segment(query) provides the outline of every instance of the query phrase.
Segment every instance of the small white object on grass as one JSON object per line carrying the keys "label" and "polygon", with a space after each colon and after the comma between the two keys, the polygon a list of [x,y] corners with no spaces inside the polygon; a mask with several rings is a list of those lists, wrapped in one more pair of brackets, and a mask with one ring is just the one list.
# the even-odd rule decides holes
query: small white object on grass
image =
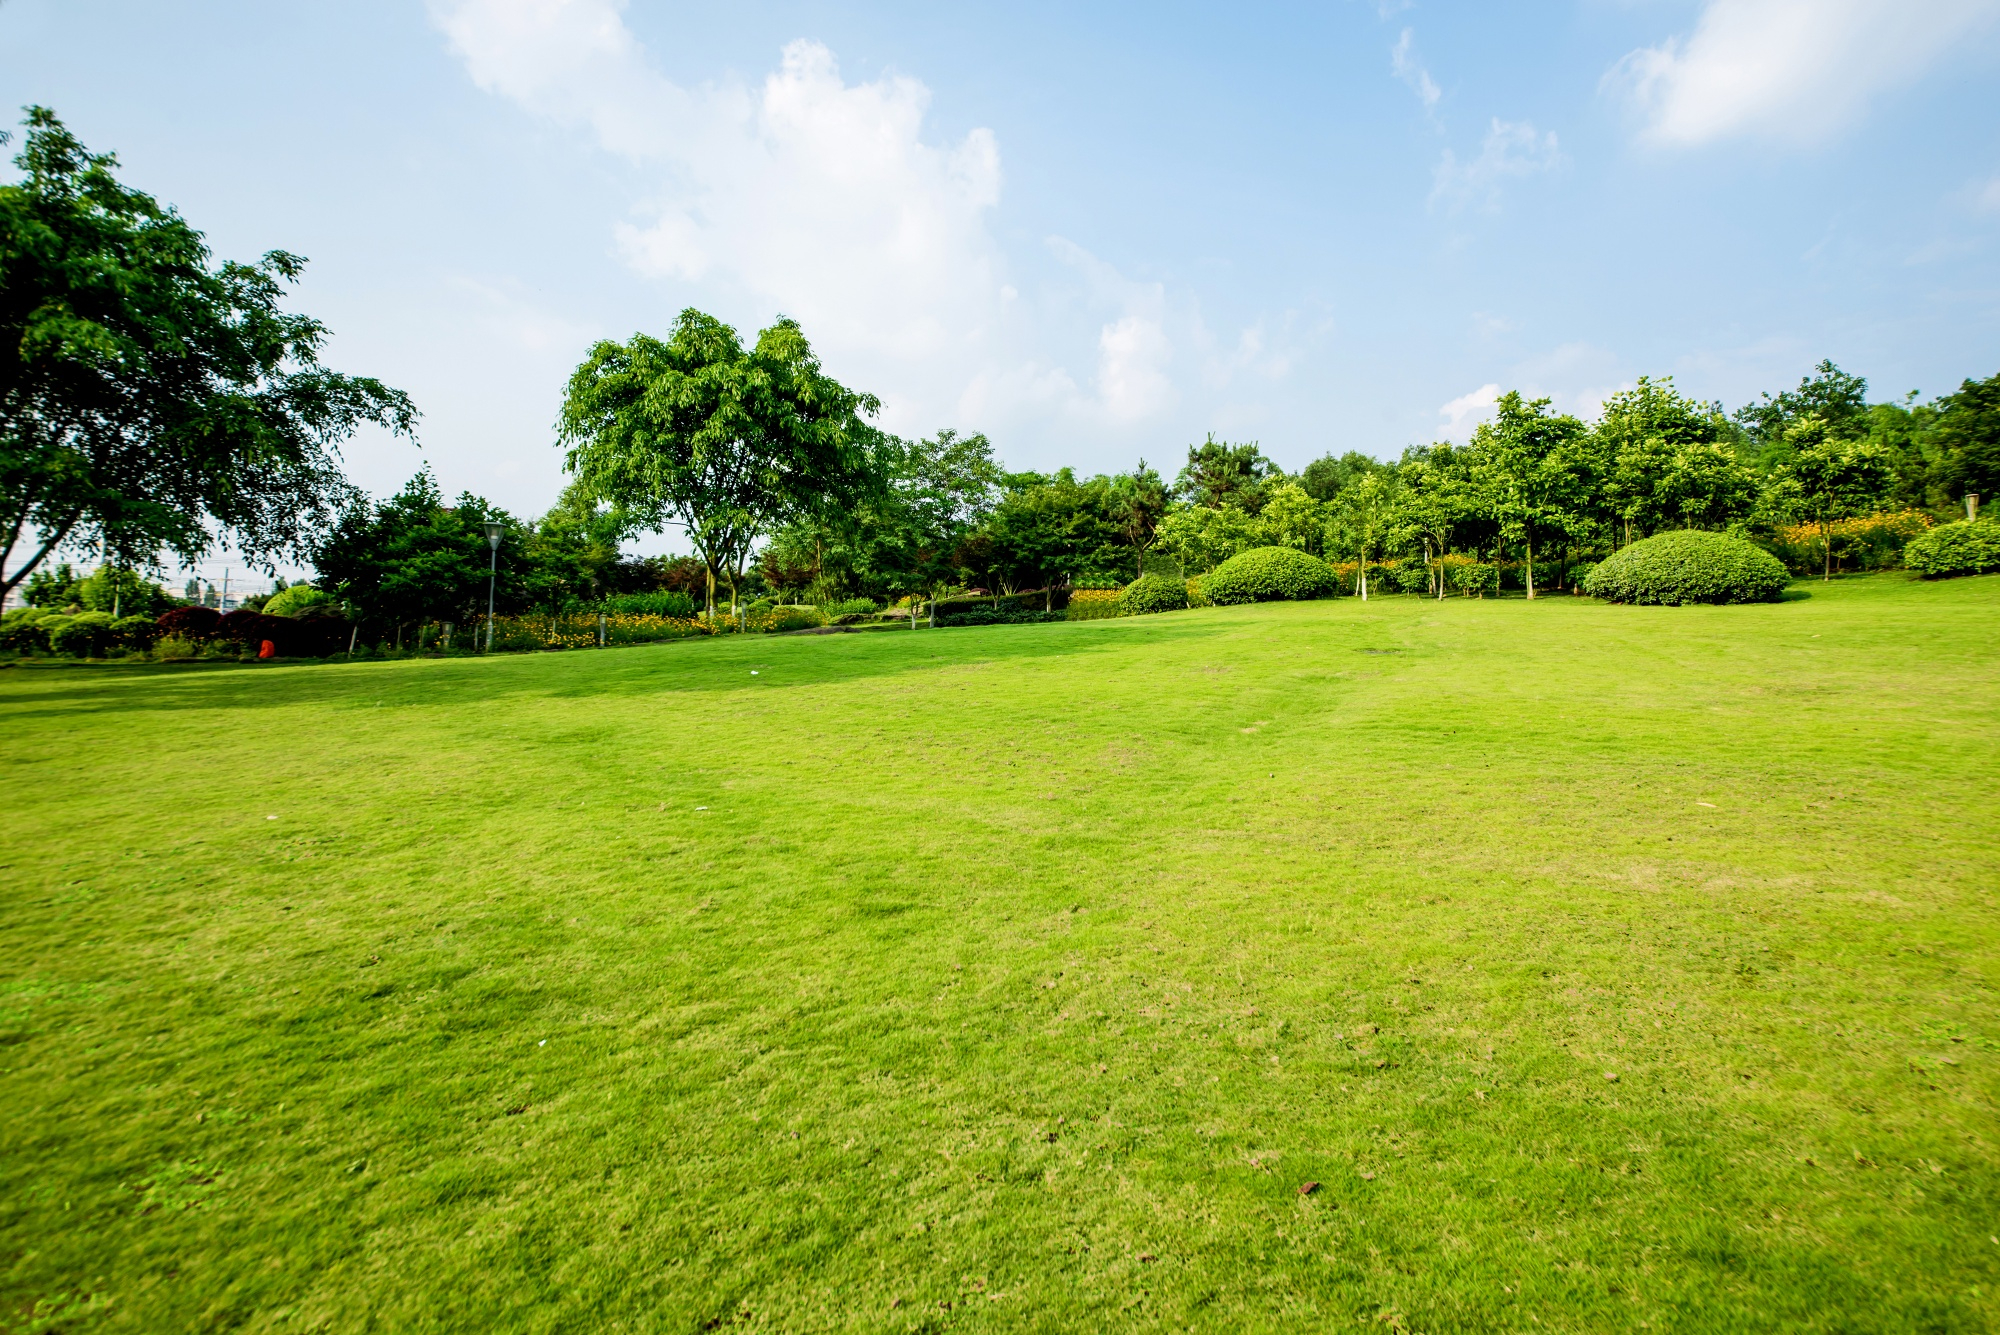
{"label": "small white object on grass", "polygon": [[758,670],[751,670],[749,675],[759,675]]}
{"label": "small white object on grass", "polygon": [[538,1043],[538,1046],[546,1046],[547,1040],[543,1040]]}
{"label": "small white object on grass", "polygon": [[275,820],[279,818],[275,815],[267,815],[266,818],[268,820]]}
{"label": "small white object on grass", "polygon": [[699,806],[694,809],[697,811],[707,811],[709,808],[706,806]]}
{"label": "small white object on grass", "polygon": [[1716,804],[1703,801],[1697,800],[1696,805],[1712,808],[1712,809],[1716,808]]}

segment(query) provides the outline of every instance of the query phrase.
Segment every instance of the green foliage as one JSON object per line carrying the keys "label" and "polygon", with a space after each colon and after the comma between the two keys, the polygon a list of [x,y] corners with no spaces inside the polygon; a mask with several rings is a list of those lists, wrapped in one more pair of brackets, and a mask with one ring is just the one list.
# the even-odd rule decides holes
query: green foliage
{"label": "green foliage", "polygon": [[287,587],[273,594],[261,609],[266,615],[293,617],[301,617],[315,614],[328,615],[337,614],[340,609],[340,600],[332,594],[309,583],[299,583]]}
{"label": "green foliage", "polygon": [[1203,445],[1190,447],[1186,464],[1176,479],[1175,490],[1184,500],[1208,508],[1232,507],[1253,515],[1261,511],[1267,484],[1283,475],[1281,469],[1263,456],[1257,443],[1233,444],[1216,440],[1211,433]]}
{"label": "green foliage", "polygon": [[1240,553],[1265,544],[1264,529],[1257,519],[1234,507],[1213,508],[1194,504],[1184,504],[1173,509],[1163,518],[1158,528],[1158,541],[1161,548],[1180,562],[1184,570],[1207,572]]}
{"label": "green foliage", "polygon": [[1978,521],[1958,521],[1933,528],[1908,542],[1903,549],[1903,562],[1907,568],[1927,578],[1938,578],[2000,571],[2000,522],[1983,519]]}
{"label": "green foliage", "polygon": [[655,528],[670,516],[682,523],[713,576],[727,580],[733,594],[756,538],[792,518],[838,511],[859,501],[878,474],[879,433],[864,420],[880,411],[876,397],[851,391],[826,375],[796,322],[781,318],[746,351],[735,329],[691,307],[680,313],[666,341],[637,334],[626,344],[600,340],[571,377],[559,420],[559,436],[568,449],[565,465],[592,495],[614,502]]}
{"label": "green foliage", "polygon": [[822,609],[831,620],[851,616],[870,616],[879,611],[879,607],[873,600],[866,598],[853,598],[830,602],[823,605]]}
{"label": "green foliage", "polygon": [[81,603],[81,579],[67,562],[52,568],[38,569],[28,577],[23,593],[25,602],[33,608],[61,608]]}
{"label": "green foliage", "polygon": [[317,321],[280,310],[284,288],[302,273],[303,259],[274,249],[255,264],[213,263],[205,239],[174,210],[116,181],[114,156],[90,153],[47,108],[29,108],[20,180],[0,189],[0,417],[0,534],[36,536],[0,582],[0,593],[12,588],[64,543],[87,545],[121,566],[150,565],[165,547],[192,563],[220,537],[250,558],[300,551],[353,495],[333,449],[364,422],[409,435],[418,414],[406,396],[374,380],[333,374],[317,361],[328,331]]}
{"label": "green foliage", "polygon": [[1524,400],[1518,392],[1501,395],[1495,422],[1480,425],[1472,442],[1473,470],[1485,507],[1504,537],[1521,541],[1532,563],[1536,546],[1589,531],[1585,503],[1594,488],[1598,468],[1588,429],[1573,416],[1548,412],[1549,399]]}
{"label": "green foliage", "polygon": [[1450,586],[1465,596],[1479,598],[1498,593],[1499,588],[1499,571],[1497,566],[1491,563],[1470,561],[1448,563],[1447,568]]}
{"label": "green foliage", "polygon": [[1678,527],[1720,528],[1748,514],[1756,497],[1756,474],[1739,462],[1732,442],[1736,433],[1717,405],[1698,403],[1679,394],[1670,376],[1659,381],[1640,376],[1636,388],[1616,394],[1606,401],[1595,434],[1600,448],[1599,465],[1603,470],[1603,504],[1618,521],[1642,534]]}
{"label": "green foliage", "polygon": [[41,625],[54,652],[82,657],[100,657],[113,641],[112,627],[114,619],[109,612],[88,611],[69,617],[47,619]]}
{"label": "green foliage", "polygon": [[1725,534],[1691,530],[1662,533],[1627,546],[1594,567],[1583,585],[1585,592],[1611,602],[1664,605],[1775,602],[1792,578],[1781,561],[1744,539]]}
{"label": "green foliage", "polygon": [[1430,588],[1431,574],[1429,567],[1422,560],[1405,559],[1387,572],[1387,576],[1400,592],[1413,594],[1424,592]]}
{"label": "green foliage", "polygon": [[161,628],[154,617],[143,615],[121,617],[112,623],[111,630],[115,642],[134,649],[144,650],[150,648],[159,637]]}
{"label": "green foliage", "polygon": [[376,628],[447,620],[465,624],[484,612],[493,552],[482,528],[489,518],[509,528],[499,550],[501,610],[521,609],[529,565],[521,526],[477,496],[461,495],[455,505],[446,505],[427,468],[416,475],[399,494],[378,505],[362,501],[351,507],[313,553],[320,586],[355,608],[364,622]]}
{"label": "green foliage", "polygon": [[2000,372],[1981,381],[1965,380],[1958,391],[1939,400],[1937,420],[1931,435],[1937,450],[1936,478],[1939,490],[1953,501],[1960,502],[1967,493],[1979,494],[1990,503],[2000,503]]}
{"label": "green foliage", "polygon": [[770,608],[751,619],[750,629],[766,632],[779,632],[822,627],[828,624],[828,619],[821,608],[812,606],[783,605]]}
{"label": "green foliage", "polygon": [[1121,592],[1119,600],[1120,610],[1127,616],[1185,609],[1188,605],[1185,581],[1147,574],[1134,581]]}
{"label": "green foliage", "polygon": [[675,590],[661,590],[650,592],[615,595],[603,601],[606,612],[687,618],[695,616],[700,608],[694,599],[686,593]]}
{"label": "green foliage", "polygon": [[15,652],[45,650],[48,646],[47,634],[40,628],[40,623],[46,618],[63,614],[53,609],[32,606],[8,610],[0,619],[0,647]]}
{"label": "green foliage", "polygon": [[1810,413],[1792,424],[1784,440],[1790,451],[1780,471],[1790,482],[1798,514],[1821,527],[1825,576],[1831,577],[1832,551],[1832,527],[1837,521],[1865,514],[1877,506],[1891,479],[1888,459],[1878,445],[1841,435],[1833,422]]}
{"label": "green foliage", "polygon": [[1227,560],[1202,579],[1203,590],[1210,604],[1222,606],[1260,601],[1321,598],[1339,592],[1339,577],[1323,560],[1288,547],[1263,547],[1244,552]]}
{"label": "green foliage", "polygon": [[1384,471],[1388,466],[1373,458],[1353,451],[1337,457],[1330,453],[1308,464],[1298,477],[1298,485],[1312,498],[1323,503],[1334,501],[1344,490],[1365,477]]}

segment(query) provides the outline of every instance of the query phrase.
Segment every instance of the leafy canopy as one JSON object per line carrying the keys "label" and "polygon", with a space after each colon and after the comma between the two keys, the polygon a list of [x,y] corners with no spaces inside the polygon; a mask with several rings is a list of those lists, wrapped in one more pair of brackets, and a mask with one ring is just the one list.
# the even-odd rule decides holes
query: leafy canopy
{"label": "leafy canopy", "polygon": [[318,364],[325,326],[279,308],[284,285],[297,279],[306,261],[276,249],[255,264],[212,263],[204,237],[174,211],[115,179],[116,157],[90,153],[46,107],[29,109],[19,181],[0,187],[0,567],[0,593],[8,592],[62,545],[93,547],[113,565],[158,567],[163,548],[192,564],[221,536],[254,561],[300,555],[354,494],[337,463],[337,445],[365,423],[410,435],[418,414],[407,396],[372,379],[339,375]]}
{"label": "leafy canopy", "polygon": [[860,500],[876,477],[879,434],[866,420],[881,408],[876,397],[851,391],[824,373],[796,321],[781,319],[763,332],[748,351],[733,328],[691,307],[681,313],[665,341],[638,333],[627,342],[599,341],[571,377],[558,422],[567,468],[595,495],[624,507],[657,528],[669,520],[683,524],[709,572],[711,611],[714,579],[722,575],[735,587],[757,538],[790,517],[839,509]]}

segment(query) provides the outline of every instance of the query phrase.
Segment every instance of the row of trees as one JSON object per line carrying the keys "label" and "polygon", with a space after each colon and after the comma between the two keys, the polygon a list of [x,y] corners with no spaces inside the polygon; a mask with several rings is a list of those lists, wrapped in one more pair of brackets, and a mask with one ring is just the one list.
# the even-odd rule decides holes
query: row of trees
{"label": "row of trees", "polygon": [[1251,547],[1277,544],[1359,564],[1404,555],[1432,562],[1446,553],[1519,558],[1532,597],[1537,562],[1572,563],[1667,529],[1733,529],[1766,539],[1800,522],[1817,525],[1830,568],[1832,526],[1847,517],[1914,508],[1949,516],[1971,495],[2000,488],[2000,375],[1933,402],[1867,403],[1865,382],[1824,362],[1795,389],[1767,396],[1733,414],[1682,395],[1669,379],[1649,380],[1612,397],[1592,424],[1510,392],[1467,444],[1414,446],[1392,465],[1355,453],[1328,455],[1289,475],[1255,445],[1208,441],[1194,447],[1171,485],[1143,462],[1127,474],[1091,477],[1005,472],[982,436],[887,443],[881,484],[854,509],[797,517],[776,530],[759,563],[768,583],[812,597],[876,591],[927,593],[954,582],[1005,590],[1061,581],[1129,580],[1158,552],[1194,574]]}
{"label": "row of trees", "polygon": [[[48,110],[30,110],[19,181],[0,191],[0,417],[0,594],[33,577],[58,549],[89,549],[113,572],[156,567],[169,551],[189,563],[223,540],[254,560],[311,563],[325,588],[374,627],[472,619],[483,603],[492,556],[483,526],[501,524],[498,583],[504,610],[558,610],[621,593],[679,587],[715,610],[718,590],[824,600],[1131,580],[1155,559],[1200,572],[1248,546],[1282,545],[1359,563],[1400,555],[1520,556],[1532,589],[1538,559],[1584,557],[1666,528],[1737,528],[1755,534],[1887,508],[1945,509],[2000,487],[2000,375],[1931,402],[1868,403],[1865,382],[1826,363],[1797,387],[1729,413],[1651,380],[1612,398],[1592,423],[1510,393],[1467,445],[1417,446],[1395,464],[1331,453],[1290,475],[1253,444],[1203,441],[1170,481],[1143,461],[1122,475],[1008,472],[982,434],[900,440],[875,426],[878,401],[827,376],[799,326],[782,319],[746,346],[733,329],[698,310],[683,311],[666,337],[599,342],[569,380],[556,429],[572,484],[547,515],[520,521],[470,494],[448,502],[426,471],[385,502],[360,494],[339,469],[337,445],[366,423],[410,435],[418,415],[401,392],[320,366],[323,326],[278,306],[304,261],[275,250],[254,266],[213,262],[201,236],[171,209],[117,182],[113,157],[87,152]],[[697,558],[639,563],[619,554],[629,538],[671,526],[684,532]]]}

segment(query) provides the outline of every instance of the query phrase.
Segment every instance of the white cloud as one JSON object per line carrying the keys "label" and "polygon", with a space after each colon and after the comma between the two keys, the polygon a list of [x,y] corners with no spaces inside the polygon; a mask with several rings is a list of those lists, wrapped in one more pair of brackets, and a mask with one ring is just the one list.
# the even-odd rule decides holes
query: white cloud
{"label": "white cloud", "polygon": [[[1003,426],[1086,439],[1155,423],[1182,402],[1176,368],[1208,369],[1210,378],[1286,365],[1284,352],[1265,352],[1255,332],[1250,355],[1210,356],[1215,340],[1190,305],[1173,301],[1162,284],[1133,281],[1070,242],[1052,241],[1058,288],[1024,292],[989,224],[1005,183],[998,139],[982,127],[949,144],[925,137],[931,90],[903,75],[850,84],[827,47],[801,39],[785,46],[779,67],[759,84],[727,83],[681,89],[657,73],[624,21],[625,0],[432,0],[432,16],[475,83],[630,160],[647,198],[638,216],[613,227],[619,254],[635,272],[674,287],[674,300],[797,317],[835,375],[882,394],[886,427],[924,433],[946,424],[993,431]],[[1067,369],[1050,349],[1058,347],[1086,371]]]}
{"label": "white cloud", "polygon": [[1468,439],[1476,426],[1491,419],[1501,391],[1498,383],[1489,383],[1440,406],[1439,415],[1443,420],[1439,433],[1447,439],[1462,443]]}
{"label": "white cloud", "polygon": [[1505,122],[1494,118],[1477,159],[1462,164],[1448,148],[1434,172],[1433,205],[1443,203],[1454,210],[1470,206],[1490,209],[1498,207],[1503,182],[1546,172],[1560,165],[1563,160],[1555,133],[1538,134],[1531,122]]}
{"label": "white cloud", "polygon": [[1405,28],[1391,52],[1393,73],[1414,91],[1427,111],[1433,110],[1442,94],[1426,69],[1415,57],[1413,46],[1413,30]]}
{"label": "white cloud", "polygon": [[1740,134],[1801,143],[1820,141],[1855,121],[1875,95],[1912,82],[1978,29],[2000,15],[2000,0],[1708,0],[1692,35],[1632,52],[1605,76],[1605,86],[1625,89],[1644,115],[1643,138],[1664,146],[1693,146]]}

